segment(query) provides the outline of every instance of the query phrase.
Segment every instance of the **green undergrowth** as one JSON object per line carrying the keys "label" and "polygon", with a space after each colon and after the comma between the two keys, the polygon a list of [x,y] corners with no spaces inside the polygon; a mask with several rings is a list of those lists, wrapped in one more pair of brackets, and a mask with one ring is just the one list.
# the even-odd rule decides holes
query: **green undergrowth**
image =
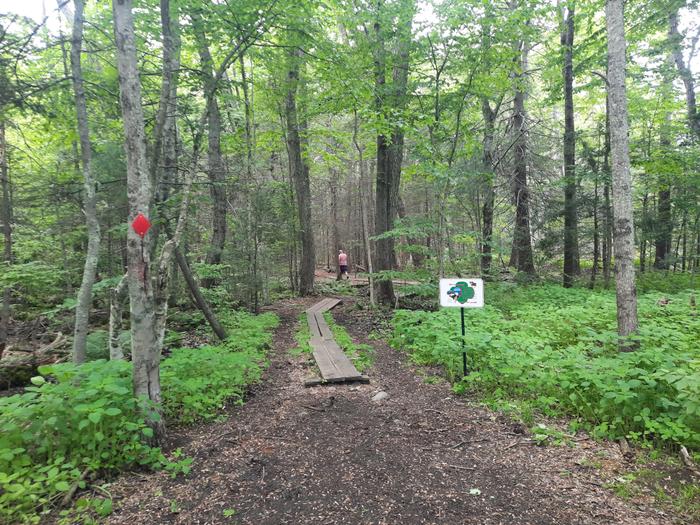
{"label": "green undergrowth", "polygon": [[[91,480],[128,468],[166,469],[174,474],[189,472],[191,459],[174,456],[168,459],[159,449],[148,444],[153,432],[145,423],[143,415],[147,403],[132,396],[132,366],[130,362],[95,360],[79,366],[69,363],[42,367],[23,394],[0,398],[0,523],[38,523],[43,512],[49,511],[75,486],[80,489],[86,488]],[[162,413],[168,425],[186,424],[216,417],[228,402],[241,403],[247,385],[258,380],[266,363],[265,352],[271,341],[271,331],[279,322],[273,314],[254,316],[240,312],[230,312],[220,315],[230,337],[220,344],[174,350],[161,364]],[[97,506],[82,498],[70,513],[74,514],[78,506],[94,513],[104,512],[108,505],[103,503]]]}
{"label": "green undergrowth", "polygon": [[646,292],[639,295],[639,350],[621,354],[617,349],[615,293],[610,290],[564,289],[556,285],[521,286],[513,285],[486,285],[486,308],[466,310],[466,346],[471,373],[465,378],[461,377],[460,319],[458,309],[444,309],[438,312],[397,311],[393,323],[392,346],[406,350],[417,364],[442,364],[456,391],[475,395],[494,407],[510,409],[531,423],[536,415],[570,417],[573,428],[586,427],[597,437],[624,438],[653,445],[670,446],[684,445],[695,450],[700,450],[700,318],[692,300],[693,290],[677,290],[680,285],[674,282],[669,291],[660,291],[649,283],[645,283]]}
{"label": "green undergrowth", "polygon": [[354,343],[351,337],[344,327],[337,324],[330,312],[325,312],[324,317],[332,331],[335,340],[347,356],[353,363],[356,369],[361,373],[371,367],[373,360],[373,349],[370,345]]}
{"label": "green undergrowth", "polygon": [[307,320],[307,313],[303,313],[299,315],[298,328],[295,334],[295,339],[297,346],[291,349],[290,353],[295,356],[298,356],[302,354],[312,354],[312,349],[309,343],[311,336]]}

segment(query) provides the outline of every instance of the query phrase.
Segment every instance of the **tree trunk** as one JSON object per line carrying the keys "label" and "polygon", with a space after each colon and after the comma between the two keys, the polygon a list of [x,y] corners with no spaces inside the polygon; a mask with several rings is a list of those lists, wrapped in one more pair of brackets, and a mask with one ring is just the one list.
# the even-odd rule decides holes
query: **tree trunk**
{"label": "tree trunk", "polygon": [[179,268],[198,307],[205,317],[212,329],[219,339],[223,341],[228,337],[226,331],[220,323],[215,313],[202,294],[200,289],[197,284],[186,258],[179,248],[175,248],[174,252]]}
{"label": "tree trunk", "polygon": [[[146,157],[146,145],[140,83],[137,61],[132,0],[113,0],[113,10],[120,92],[120,99],[124,125],[127,180],[127,193],[129,205],[129,223],[140,213],[148,217],[152,191]],[[160,378],[159,373],[160,354],[155,329],[154,289],[150,282],[150,250],[145,249],[143,240],[129,226],[127,236],[127,271],[129,292],[134,394],[159,405],[161,400]],[[156,432],[157,437],[162,436],[164,427],[159,416],[149,409],[146,413],[149,424]]]}
{"label": "tree trunk", "polygon": [[599,220],[599,165],[593,154],[584,141],[583,145],[589,168],[593,175],[594,181],[593,216],[593,261],[590,279],[588,287],[594,289],[597,276],[600,257],[600,243]]}
{"label": "tree trunk", "polygon": [[646,269],[646,251],[647,237],[644,226],[646,219],[648,211],[648,195],[645,191],[642,202],[642,225],[640,225],[640,230],[639,234],[640,240],[640,273],[644,273]]}
{"label": "tree trunk", "polygon": [[[1,216],[3,224],[4,249],[3,254],[3,262],[8,268],[12,263],[12,207],[10,193],[10,186],[6,137],[5,130],[5,121],[0,118],[0,181],[2,188],[2,203]],[[3,300],[0,312],[0,358],[2,357],[9,335],[9,324],[11,313],[11,288],[6,286],[3,290]]]}
{"label": "tree trunk", "polygon": [[[220,264],[225,243],[227,223],[226,174],[221,151],[221,116],[216,94],[216,78],[214,72],[214,65],[208,44],[201,15],[195,11],[192,15],[202,71],[207,103],[208,127],[208,174],[213,207],[212,214],[212,231],[211,244],[205,260],[207,264]],[[213,280],[207,279],[202,284],[206,287],[213,285]]]}
{"label": "tree trunk", "polygon": [[[625,338],[635,333],[638,327],[636,289],[634,263],[634,229],[632,199],[632,185],[629,155],[627,102],[625,82],[626,72],[626,46],[624,28],[624,15],[623,0],[606,0],[606,22],[608,42],[608,83],[612,166],[614,221],[613,229],[616,283],[618,331],[620,338]],[[636,345],[625,339],[620,344],[620,350],[633,350]]]}
{"label": "tree trunk", "polygon": [[519,72],[515,76],[515,90],[513,110],[514,156],[514,182],[513,186],[516,214],[510,265],[515,267],[518,271],[533,275],[535,274],[531,238],[529,212],[529,192],[527,178],[528,165],[527,158],[527,134],[525,104],[526,91],[524,73],[527,66],[527,44],[520,41],[519,46],[520,51]]}
{"label": "tree trunk", "polygon": [[688,123],[692,132],[700,139],[700,115],[697,111],[694,78],[690,67],[685,63],[681,45],[683,38],[678,29],[678,11],[677,9],[669,15],[669,39],[672,45],[672,56],[684,85],[686,96],[686,106]]}
{"label": "tree trunk", "polygon": [[564,260],[563,285],[567,288],[573,286],[573,279],[579,272],[578,226],[577,209],[577,182],[575,161],[576,141],[574,115],[573,88],[573,61],[574,21],[575,11],[574,0],[569,0],[564,29],[561,36],[561,42],[564,52],[564,67],[563,71],[564,85],[564,105],[565,121],[564,144],[564,182],[565,186],[564,197]]}
{"label": "tree trunk", "polygon": [[657,214],[655,232],[656,230],[654,268],[664,270],[669,268],[672,243],[671,239],[673,227],[671,213],[671,191],[667,184],[667,179],[661,182],[665,186],[658,192],[657,199]]}
{"label": "tree trunk", "polygon": [[367,205],[369,200],[365,191],[368,178],[366,172],[366,168],[363,157],[364,148],[361,147],[358,140],[359,128],[359,121],[357,111],[354,109],[353,132],[353,143],[358,153],[359,181],[359,196],[360,214],[362,233],[362,239],[366,257],[369,285],[370,305],[375,307],[375,294],[374,285],[372,252],[369,231]]}
{"label": "tree trunk", "polygon": [[[391,230],[391,180],[392,170],[390,164],[390,138],[381,132],[377,135],[376,158],[375,234],[379,235]],[[381,114],[385,110],[386,84],[386,54],[384,46],[384,38],[379,21],[376,21],[375,28],[378,48],[375,52],[375,101],[377,112]],[[385,271],[391,269],[391,253],[393,249],[392,239],[385,238],[376,241],[375,258],[374,268],[379,271]],[[392,280],[385,277],[375,280],[375,298],[379,303],[387,305],[394,304],[395,300]]]}
{"label": "tree trunk", "polygon": [[341,280],[340,266],[338,263],[338,255],[341,248],[340,243],[340,237],[338,223],[338,215],[337,211],[338,203],[338,174],[336,170],[331,167],[329,186],[331,200],[330,204],[331,208],[332,251],[331,258],[336,271],[336,280]]}
{"label": "tree trunk", "polygon": [[75,5],[71,52],[70,57],[78,131],[80,143],[81,159],[84,184],[84,210],[86,221],[88,240],[86,257],[81,286],[78,294],[75,315],[74,337],[72,358],[75,363],[83,363],[86,358],[86,343],[89,321],[89,315],[92,302],[92,289],[95,279],[100,247],[100,228],[97,216],[96,182],[92,172],[91,158],[92,154],[90,141],[86,99],[83,82],[81,57],[83,34],[83,17],[84,5],[83,0],[73,0]]}
{"label": "tree trunk", "polygon": [[603,171],[604,181],[603,197],[604,203],[604,231],[602,251],[602,255],[604,286],[607,290],[610,286],[610,282],[612,261],[612,230],[613,214],[610,200],[612,173],[611,175],[610,160],[611,141],[610,137],[610,100],[609,93],[606,97],[605,147],[604,145]]}
{"label": "tree trunk", "polygon": [[124,354],[120,337],[122,329],[123,313],[122,309],[128,288],[128,275],[125,275],[119,282],[116,287],[110,290],[110,304],[109,329],[109,350],[110,360],[119,360],[124,358]]}
{"label": "tree trunk", "polygon": [[285,108],[287,128],[287,140],[289,159],[290,174],[293,180],[295,189],[300,229],[299,235],[301,246],[301,263],[299,283],[299,294],[303,296],[312,294],[314,285],[315,257],[311,210],[311,197],[308,165],[302,154],[300,127],[297,111],[297,96],[301,55],[297,50],[290,54],[290,66],[288,72],[288,82]]}
{"label": "tree trunk", "polygon": [[[401,5],[397,23],[396,40],[396,49],[391,84],[388,88],[386,84],[387,69],[386,32],[379,19],[380,13],[374,23],[375,49],[374,48],[375,108],[380,115],[387,115],[401,112],[405,106],[410,55],[411,27],[415,6],[411,1]],[[398,207],[398,196],[403,158],[404,132],[400,126],[394,126],[390,134],[383,132],[378,133],[377,138],[375,234],[380,235],[393,229]],[[379,271],[388,271],[395,267],[394,238],[385,238],[376,241],[375,258],[375,269]],[[376,301],[385,305],[392,305],[396,303],[392,279],[386,277],[375,280]]]}
{"label": "tree trunk", "polygon": [[482,115],[484,122],[483,151],[483,167],[485,183],[484,188],[484,201],[482,211],[482,232],[481,255],[481,271],[485,276],[491,272],[492,257],[493,231],[493,219],[495,195],[494,184],[494,144],[495,124],[497,113],[491,107],[489,101],[486,97],[482,97],[481,101]]}

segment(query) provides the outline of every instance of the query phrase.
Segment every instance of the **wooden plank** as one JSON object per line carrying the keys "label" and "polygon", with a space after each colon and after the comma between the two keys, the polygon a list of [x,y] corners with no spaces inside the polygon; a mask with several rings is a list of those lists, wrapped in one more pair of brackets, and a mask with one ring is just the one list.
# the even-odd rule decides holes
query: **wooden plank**
{"label": "wooden plank", "polygon": [[317,337],[322,339],[322,334],[321,334],[315,314],[307,314],[307,321],[309,328],[310,333],[312,338]]}
{"label": "wooden plank", "polygon": [[337,369],[333,360],[324,346],[320,346],[314,349],[313,354],[322,376],[326,380],[343,377],[341,371]]}
{"label": "wooden plank", "polygon": [[[327,383],[335,382],[354,381],[369,382],[368,378],[359,373],[353,364],[334,340],[332,331],[322,314],[331,309],[342,301],[336,298],[325,298],[314,305],[306,311],[308,324],[311,336],[309,342],[322,377],[320,381]],[[313,379],[305,382],[305,385],[320,384],[319,380]]]}
{"label": "wooden plank", "polygon": [[314,376],[315,377],[310,377],[304,380],[304,387],[312,387],[319,386],[327,384],[339,383],[343,382],[354,383],[358,383],[369,384],[371,379],[367,376],[363,375],[356,378],[345,378],[326,380],[320,377]]}
{"label": "wooden plank", "polygon": [[324,379],[339,378],[355,378],[361,376],[352,363],[334,341],[323,341],[323,344],[319,345],[314,348],[314,356]]}
{"label": "wooden plank", "polygon": [[316,313],[314,315],[320,335],[325,339],[329,340],[333,340],[333,333],[325,319],[321,313]]}
{"label": "wooden plank", "polygon": [[307,314],[312,314],[318,311],[331,301],[329,298],[324,298],[324,299],[317,303],[316,303],[308,309],[306,311]]}
{"label": "wooden plank", "polygon": [[323,309],[316,310],[319,312],[324,312],[332,309],[339,304],[342,303],[342,299],[333,298],[329,298],[327,303],[323,306]]}
{"label": "wooden plank", "polygon": [[345,377],[356,377],[361,375],[350,360],[335,341],[324,341],[324,345],[337,370]]}

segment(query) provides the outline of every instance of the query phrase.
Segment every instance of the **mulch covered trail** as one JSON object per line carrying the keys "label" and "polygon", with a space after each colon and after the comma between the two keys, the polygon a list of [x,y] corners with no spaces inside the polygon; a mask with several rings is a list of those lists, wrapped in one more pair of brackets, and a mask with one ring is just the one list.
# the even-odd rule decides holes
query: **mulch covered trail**
{"label": "mulch covered trail", "polygon": [[[623,461],[616,446],[596,443],[582,437],[569,446],[539,447],[531,443],[521,426],[452,394],[447,384],[425,384],[400,354],[378,341],[369,342],[376,348],[374,367],[365,372],[371,379],[370,385],[346,385],[303,388],[303,379],[311,374],[310,356],[290,357],[299,314],[318,299],[289,301],[275,308],[282,319],[271,355],[271,365],[261,384],[255,387],[245,405],[230,409],[227,421],[174,432],[172,446],[181,446],[184,453],[195,458],[191,475],[172,479],[165,473],[125,475],[109,488],[115,501],[110,523],[135,525],[145,523],[212,524],[216,523],[267,524],[560,524],[672,524],[671,517],[651,508],[622,501],[602,485],[599,471],[586,465],[595,460],[613,472]],[[364,341],[371,319],[348,303],[335,308],[334,315],[358,341]],[[370,400],[380,389],[391,396],[380,402]]]}

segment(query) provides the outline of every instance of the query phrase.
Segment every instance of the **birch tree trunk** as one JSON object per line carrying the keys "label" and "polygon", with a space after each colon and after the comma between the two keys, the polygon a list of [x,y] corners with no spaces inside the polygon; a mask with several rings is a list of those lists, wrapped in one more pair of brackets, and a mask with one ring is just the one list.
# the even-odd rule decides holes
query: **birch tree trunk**
{"label": "birch tree trunk", "polygon": [[84,210],[86,221],[88,239],[87,250],[81,285],[78,295],[75,313],[75,320],[73,350],[72,358],[75,363],[83,363],[86,358],[86,342],[88,329],[90,308],[92,303],[92,289],[95,279],[100,247],[100,228],[97,216],[96,182],[92,172],[91,158],[92,154],[89,133],[86,98],[84,89],[81,58],[84,20],[83,16],[84,8],[84,0],[73,0],[75,5],[70,59],[81,156],[81,160],[84,185]]}
{"label": "birch tree trunk", "polygon": [[[629,155],[627,102],[625,82],[626,72],[626,45],[624,29],[624,0],[606,0],[606,22],[608,42],[608,81],[611,145],[613,193],[613,239],[615,263],[618,331],[621,338],[625,338],[635,333],[638,327],[636,289],[634,263],[634,229],[632,199],[632,185]],[[633,350],[636,346],[624,339],[619,348],[624,351]]]}
{"label": "birch tree trunk", "polygon": [[[128,215],[130,223],[140,212],[148,218],[152,192],[146,157],[146,144],[140,82],[137,63],[132,0],[112,0],[121,104],[124,128],[127,178]],[[127,270],[130,305],[130,315],[134,394],[158,404],[161,400],[159,368],[160,354],[155,329],[154,291],[149,273],[150,265],[150,250],[144,249],[143,240],[129,227],[127,237]],[[146,413],[151,427],[160,435],[165,430],[159,417],[150,410]]]}
{"label": "birch tree trunk", "polygon": [[563,70],[565,127],[564,138],[564,181],[565,185],[564,198],[564,259],[563,282],[564,287],[572,287],[574,276],[579,273],[578,225],[577,210],[577,185],[575,159],[576,143],[573,94],[573,63],[574,21],[575,11],[574,0],[569,0],[565,21],[565,26],[561,36],[561,43],[564,53],[564,66]]}

